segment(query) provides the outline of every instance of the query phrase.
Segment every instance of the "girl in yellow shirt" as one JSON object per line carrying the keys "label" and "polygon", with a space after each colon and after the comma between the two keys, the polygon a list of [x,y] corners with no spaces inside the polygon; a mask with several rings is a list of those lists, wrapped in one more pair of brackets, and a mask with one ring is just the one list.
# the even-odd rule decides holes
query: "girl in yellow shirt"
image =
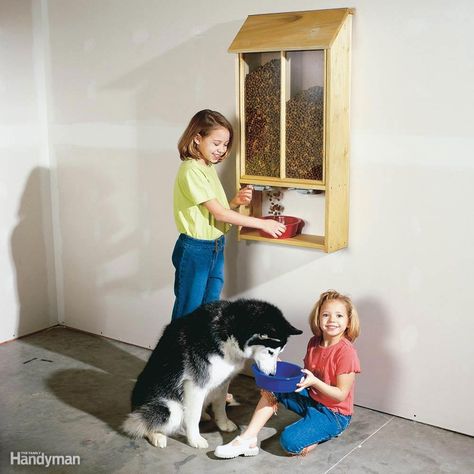
{"label": "girl in yellow shirt", "polygon": [[172,261],[175,268],[174,290],[176,298],[171,319],[179,318],[191,312],[202,304],[219,300],[224,281],[223,277],[225,236],[232,224],[260,229],[275,237],[281,236],[286,226],[274,220],[265,220],[243,215],[232,210],[242,205],[248,205],[252,198],[252,188],[248,186],[240,190],[232,200],[228,202],[214,166],[229,156],[233,140],[233,128],[226,118],[218,112],[206,109],[195,114],[178,142],[178,149],[182,163],[177,174],[174,189],[174,215],[177,228],[180,233],[173,252]]}

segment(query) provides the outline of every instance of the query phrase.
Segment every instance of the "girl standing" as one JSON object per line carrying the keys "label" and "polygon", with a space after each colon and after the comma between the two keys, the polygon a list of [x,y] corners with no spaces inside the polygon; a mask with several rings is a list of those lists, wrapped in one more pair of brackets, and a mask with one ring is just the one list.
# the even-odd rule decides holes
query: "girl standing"
{"label": "girl standing", "polygon": [[173,252],[172,261],[175,268],[174,292],[176,297],[172,315],[173,320],[189,313],[202,304],[219,300],[224,281],[223,277],[225,236],[231,224],[261,229],[275,237],[281,236],[286,226],[273,220],[265,220],[242,215],[232,210],[242,205],[248,205],[252,198],[252,187],[242,188],[229,203],[214,167],[229,155],[233,140],[233,128],[226,118],[218,112],[206,109],[195,114],[179,140],[178,149],[182,162],[177,175],[174,188],[174,215],[177,228],[180,233]]}
{"label": "girl standing", "polygon": [[340,435],[350,423],[353,411],[353,400],[355,375],[360,372],[359,359],[352,343],[359,334],[359,316],[350,298],[332,290],[322,294],[309,318],[310,327],[314,335],[309,341],[302,371],[305,375],[294,392],[288,393],[272,393],[264,391],[246,430],[231,442],[216,448],[215,455],[220,458],[233,458],[240,455],[251,456],[258,454],[257,435],[275,412],[279,401],[287,408],[301,416],[300,420],[286,427],[281,434],[280,441],[284,450],[291,454],[306,454],[316,447],[319,443]]}

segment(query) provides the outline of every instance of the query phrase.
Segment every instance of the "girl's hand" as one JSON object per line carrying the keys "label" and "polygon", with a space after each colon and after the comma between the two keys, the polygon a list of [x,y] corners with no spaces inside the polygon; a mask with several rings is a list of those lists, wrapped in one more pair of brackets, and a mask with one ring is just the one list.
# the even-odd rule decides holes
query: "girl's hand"
{"label": "girl's hand", "polygon": [[262,230],[270,235],[275,238],[281,236],[286,229],[285,225],[275,220],[271,219],[261,219],[262,225]]}
{"label": "girl's hand", "polygon": [[307,375],[303,378],[301,380],[297,385],[298,389],[295,390],[295,392],[299,392],[306,388],[312,386],[320,380],[310,371],[306,369],[303,369],[300,371]]}
{"label": "girl's hand", "polygon": [[249,205],[252,199],[253,187],[250,185],[248,185],[243,188],[239,190],[235,197],[231,200],[230,205],[231,208],[236,208],[241,205]]}

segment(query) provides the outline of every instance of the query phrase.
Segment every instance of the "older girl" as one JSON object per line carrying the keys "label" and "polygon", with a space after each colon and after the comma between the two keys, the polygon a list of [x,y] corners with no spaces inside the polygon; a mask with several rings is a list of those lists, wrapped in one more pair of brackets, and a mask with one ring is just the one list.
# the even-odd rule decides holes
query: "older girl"
{"label": "older girl", "polygon": [[186,315],[202,304],[220,299],[220,294],[224,283],[223,276],[225,235],[230,228],[230,224],[262,229],[274,237],[281,236],[286,226],[273,220],[264,220],[239,214],[231,209],[250,203],[252,198],[252,187],[247,187],[239,191],[229,204],[215,169],[215,165],[227,158],[230,152],[233,140],[233,128],[226,118],[218,112],[206,109],[200,111],[193,116],[178,143],[178,149],[182,162],[177,175],[174,188],[174,215],[177,228],[180,233],[172,255],[172,261],[175,268],[175,278],[174,289],[176,297],[172,315],[172,319]]}

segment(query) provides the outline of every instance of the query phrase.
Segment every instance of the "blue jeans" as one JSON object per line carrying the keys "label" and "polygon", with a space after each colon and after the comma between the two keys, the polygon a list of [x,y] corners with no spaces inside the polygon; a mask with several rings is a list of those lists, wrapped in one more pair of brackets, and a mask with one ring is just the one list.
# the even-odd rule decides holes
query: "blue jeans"
{"label": "blue jeans", "polygon": [[351,416],[337,413],[329,409],[320,403],[313,400],[310,396],[307,389],[297,393],[293,392],[287,393],[274,393],[277,400],[290,410],[296,413],[303,418],[286,427],[281,434],[280,441],[281,445],[285,451],[294,454],[299,454],[304,448],[313,444],[322,442],[338,436],[346,429],[351,420]]}
{"label": "blue jeans", "polygon": [[172,260],[175,270],[174,292],[176,297],[172,315],[172,320],[183,316],[191,312],[202,304],[218,300],[224,283],[224,255],[225,237],[223,236],[215,240],[203,240],[190,237],[181,233],[175,245],[172,256]]}

